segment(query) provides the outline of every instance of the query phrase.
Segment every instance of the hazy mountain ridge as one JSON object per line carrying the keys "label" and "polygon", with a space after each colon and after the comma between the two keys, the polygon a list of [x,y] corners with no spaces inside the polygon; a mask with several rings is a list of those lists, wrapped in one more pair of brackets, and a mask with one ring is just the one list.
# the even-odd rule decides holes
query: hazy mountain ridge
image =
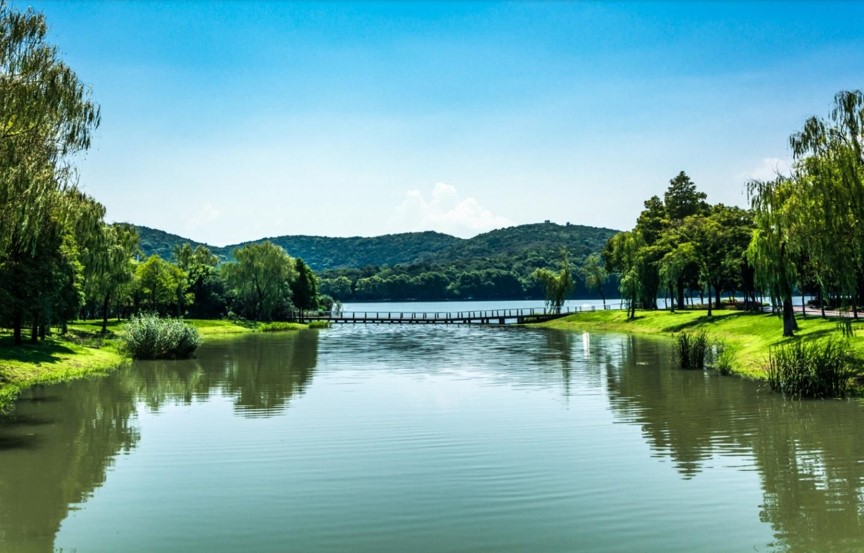
{"label": "hazy mountain ridge", "polygon": [[300,235],[272,237],[223,247],[211,246],[160,230],[136,225],[141,238],[141,248],[146,257],[155,253],[166,259],[173,259],[173,248],[188,241],[192,246],[205,245],[223,261],[231,260],[232,250],[247,244],[268,240],[284,248],[290,255],[301,258],[316,272],[341,268],[357,268],[369,266],[390,266],[423,263],[432,265],[487,260],[496,265],[511,257],[519,257],[526,261],[536,255],[539,261],[554,255],[564,246],[570,251],[572,259],[577,260],[590,253],[600,251],[608,238],[619,231],[580,225],[560,225],[553,223],[536,223],[497,229],[468,239],[464,239],[432,231],[394,234],[372,237],[331,237]]}

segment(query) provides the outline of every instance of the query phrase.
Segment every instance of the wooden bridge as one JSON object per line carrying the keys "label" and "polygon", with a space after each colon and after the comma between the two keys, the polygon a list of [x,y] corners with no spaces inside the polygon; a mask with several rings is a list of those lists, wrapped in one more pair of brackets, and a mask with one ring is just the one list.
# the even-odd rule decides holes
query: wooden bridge
{"label": "wooden bridge", "polygon": [[364,324],[497,324],[525,324],[543,322],[563,317],[576,312],[596,310],[592,305],[563,308],[559,311],[541,308],[506,309],[478,311],[443,312],[388,312],[384,311],[368,312],[355,311],[343,312],[317,312],[309,311],[296,314],[299,322],[328,321],[333,323]]}

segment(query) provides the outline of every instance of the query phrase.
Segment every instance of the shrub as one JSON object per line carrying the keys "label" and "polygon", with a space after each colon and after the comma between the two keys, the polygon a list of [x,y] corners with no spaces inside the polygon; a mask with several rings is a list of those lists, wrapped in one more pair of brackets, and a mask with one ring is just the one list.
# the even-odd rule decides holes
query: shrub
{"label": "shrub", "polygon": [[852,364],[854,360],[847,341],[833,339],[804,341],[800,340],[774,347],[770,350],[767,371],[769,386],[774,390],[793,397],[821,398],[828,397],[843,397],[847,393],[850,379],[853,374]]}
{"label": "shrub", "polygon": [[727,375],[732,374],[732,366],[735,360],[736,354],[734,350],[721,340],[716,340],[709,349],[709,356],[710,360],[709,364],[710,368],[717,371],[722,374]]}
{"label": "shrub", "polygon": [[179,319],[162,319],[154,314],[146,314],[133,317],[126,325],[125,330],[122,336],[125,347],[135,359],[180,359],[190,357],[200,344],[201,340],[197,330],[192,326]]}
{"label": "shrub", "polygon": [[307,328],[305,324],[290,322],[272,322],[268,323],[260,323],[257,329],[262,332],[271,332],[292,331],[301,330]]}
{"label": "shrub", "polygon": [[705,332],[691,333],[683,332],[677,336],[677,342],[675,350],[675,358],[680,369],[693,369],[700,370],[704,369],[706,357],[709,349],[709,341]]}

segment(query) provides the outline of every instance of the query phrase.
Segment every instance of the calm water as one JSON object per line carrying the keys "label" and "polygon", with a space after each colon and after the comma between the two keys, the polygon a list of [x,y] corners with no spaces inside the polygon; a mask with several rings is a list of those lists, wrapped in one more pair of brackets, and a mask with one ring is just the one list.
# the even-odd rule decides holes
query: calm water
{"label": "calm water", "polygon": [[739,551],[848,552],[864,550],[864,405],[850,401],[788,402],[742,380],[668,368],[668,343],[625,336],[457,326],[359,326],[211,342],[192,361],[135,363],[109,377],[36,389],[21,399],[14,418],[0,422],[0,551],[319,552],[735,552]]}

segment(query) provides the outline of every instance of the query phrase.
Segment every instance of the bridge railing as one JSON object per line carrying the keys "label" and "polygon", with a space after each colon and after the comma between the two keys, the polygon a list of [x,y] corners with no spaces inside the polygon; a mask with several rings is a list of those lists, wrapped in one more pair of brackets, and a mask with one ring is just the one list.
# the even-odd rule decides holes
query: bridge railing
{"label": "bridge railing", "polygon": [[[519,319],[571,314],[580,312],[601,310],[605,307],[591,305],[565,306],[558,310],[543,307],[460,311],[453,312],[387,311],[346,311],[335,313],[324,311],[306,311],[297,313],[298,320],[328,320],[350,322],[377,321],[463,321],[505,319]],[[606,303],[605,309],[615,309],[615,303]],[[617,308],[622,308],[623,304],[619,303]]]}

